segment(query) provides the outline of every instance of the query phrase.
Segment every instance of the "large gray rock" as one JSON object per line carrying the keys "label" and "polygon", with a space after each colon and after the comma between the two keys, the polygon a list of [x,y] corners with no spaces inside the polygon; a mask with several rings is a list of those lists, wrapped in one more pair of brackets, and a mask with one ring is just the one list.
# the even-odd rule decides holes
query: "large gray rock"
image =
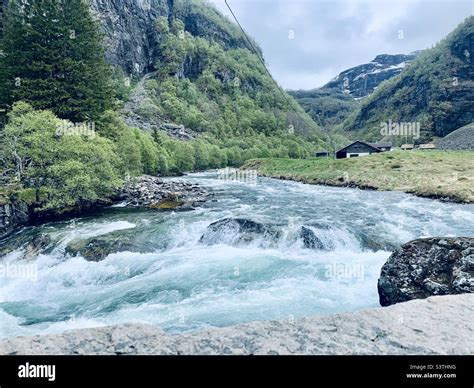
{"label": "large gray rock", "polygon": [[156,225],[151,228],[146,226],[146,229],[141,228],[139,234],[134,228],[126,230],[117,230],[103,235],[82,239],[73,240],[66,245],[65,252],[71,256],[80,256],[89,261],[99,262],[103,260],[109,255],[115,253],[129,251],[127,252],[148,253],[163,249],[167,246],[169,239],[167,235],[163,233],[156,233],[155,229]]}
{"label": "large gray rock", "polygon": [[227,218],[215,222],[209,225],[205,233],[200,239],[201,243],[209,245],[223,243],[231,245],[247,245],[259,239],[262,243],[268,242],[270,243],[276,241],[281,237],[281,232],[273,227],[250,220],[237,218]]}
{"label": "large gray rock", "polygon": [[474,338],[472,324],[474,312],[474,294],[434,297],[423,300],[416,300],[391,306],[352,313],[277,321],[254,322],[246,324],[179,335],[170,335],[153,326],[133,324],[69,331],[58,335],[13,338],[0,342],[0,354],[31,355],[53,355],[57,354],[104,355],[124,354],[191,355],[248,354],[269,355],[281,354],[344,355],[350,354],[365,355],[408,354],[413,355],[444,354],[457,355],[464,354],[469,355],[474,354]]}
{"label": "large gray rock", "polygon": [[426,238],[412,241],[405,244],[392,254],[382,268],[378,284],[378,288],[381,306],[385,306],[414,299],[420,299],[435,295],[474,293],[474,238]]}

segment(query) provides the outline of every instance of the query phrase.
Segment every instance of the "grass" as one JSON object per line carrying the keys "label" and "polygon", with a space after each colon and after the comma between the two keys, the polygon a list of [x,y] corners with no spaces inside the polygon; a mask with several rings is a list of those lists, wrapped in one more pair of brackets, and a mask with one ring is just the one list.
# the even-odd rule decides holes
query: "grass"
{"label": "grass", "polygon": [[398,151],[376,154],[370,156],[348,159],[335,160],[331,158],[319,158],[299,160],[293,159],[256,159],[250,160],[241,168],[248,169],[256,169],[260,175],[270,177],[299,181],[304,183],[355,187],[380,190],[400,191],[424,197],[437,198],[458,202],[469,203],[474,203],[474,152],[468,151],[444,151],[431,150],[427,151]]}

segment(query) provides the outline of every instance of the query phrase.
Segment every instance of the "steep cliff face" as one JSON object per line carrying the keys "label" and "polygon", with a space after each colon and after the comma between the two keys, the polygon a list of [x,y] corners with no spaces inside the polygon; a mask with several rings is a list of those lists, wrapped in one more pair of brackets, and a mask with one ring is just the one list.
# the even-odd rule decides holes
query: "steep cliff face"
{"label": "steep cliff face", "polygon": [[128,125],[152,132],[163,129],[171,136],[182,140],[195,137],[195,133],[212,132],[220,139],[223,131],[233,136],[254,133],[269,135],[280,133],[301,133],[315,135],[318,127],[288,95],[284,97],[262,65],[257,55],[262,55],[261,50],[255,42],[250,43],[237,25],[231,22],[206,1],[202,0],[92,0],[92,9],[100,22],[106,37],[107,59],[111,64],[121,68],[126,76],[136,81],[124,108],[124,116]]}
{"label": "steep cliff face", "polygon": [[153,70],[154,66],[154,61],[157,55],[156,48],[159,38],[155,32],[154,25],[156,19],[160,16],[168,17],[172,14],[171,3],[166,0],[92,0],[92,9],[101,23],[105,36],[105,43],[107,51],[107,58],[110,63],[123,69],[127,75],[139,77]]}
{"label": "steep cliff face", "polygon": [[[91,0],[92,9],[102,26],[105,36],[105,42],[107,50],[107,59],[112,65],[122,68],[127,75],[137,78],[156,70],[156,63],[162,54],[160,50],[160,44],[163,38],[156,29],[156,21],[162,15],[170,20],[176,17],[184,22],[184,31],[195,37],[201,37],[218,42],[227,48],[247,48],[248,44],[243,36],[235,34],[237,28],[231,24],[217,11],[205,1],[181,0]],[[198,63],[189,59],[183,63],[183,72],[187,75],[193,72]]]}

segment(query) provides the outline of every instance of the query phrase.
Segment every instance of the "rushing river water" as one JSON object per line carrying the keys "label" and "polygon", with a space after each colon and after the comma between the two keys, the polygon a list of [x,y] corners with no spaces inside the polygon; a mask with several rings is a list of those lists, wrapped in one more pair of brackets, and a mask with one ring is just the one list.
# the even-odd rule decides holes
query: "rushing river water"
{"label": "rushing river water", "polygon": [[[474,236],[474,205],[448,204],[395,192],[378,192],[316,186],[259,178],[257,184],[219,180],[214,173],[189,174],[185,179],[198,183],[215,192],[214,199],[197,210],[186,212],[136,211],[115,207],[93,217],[86,217],[24,229],[10,239],[21,238],[40,234],[50,236],[49,249],[28,262],[38,269],[33,277],[0,277],[0,337],[60,332],[68,329],[90,327],[129,322],[139,322],[157,325],[170,332],[178,332],[212,326],[225,326],[248,321],[274,319],[296,319],[302,316],[350,311],[378,306],[377,280],[381,267],[390,254],[389,248],[416,238],[430,236]],[[257,240],[247,245],[230,244],[235,236],[229,236],[208,247],[198,241],[213,221],[233,217],[244,218],[277,226],[281,233],[278,241]],[[108,255],[102,262],[92,262],[65,254],[65,248],[70,242],[95,236],[104,236],[112,232],[143,245],[154,243],[153,253],[118,252]],[[324,249],[306,249],[299,234],[302,225],[309,227],[324,244]],[[24,262],[20,248],[1,258],[0,264],[13,266]]]}

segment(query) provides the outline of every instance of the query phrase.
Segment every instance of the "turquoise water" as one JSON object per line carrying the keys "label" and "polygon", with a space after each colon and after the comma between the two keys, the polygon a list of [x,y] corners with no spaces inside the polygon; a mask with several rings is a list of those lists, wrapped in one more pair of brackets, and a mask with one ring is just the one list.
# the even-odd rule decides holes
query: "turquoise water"
{"label": "turquoise water", "polygon": [[[156,324],[168,332],[180,332],[212,326],[223,326],[256,320],[279,319],[296,319],[303,316],[351,311],[378,306],[378,297],[376,284],[381,267],[390,254],[389,248],[416,238],[431,236],[474,236],[474,205],[448,204],[395,192],[380,192],[306,185],[258,177],[257,184],[220,180],[215,173],[199,173],[182,178],[205,186],[215,193],[214,199],[198,210],[187,212],[132,211],[119,207],[111,208],[99,215],[23,229],[11,239],[39,234],[48,235],[52,240],[46,253],[40,254],[28,261],[37,271],[33,277],[0,277],[0,337],[54,333],[72,329],[130,322]],[[278,241],[257,240],[247,245],[233,246],[233,235],[209,247],[198,242],[210,223],[228,217],[239,217],[273,225],[282,231]],[[104,236],[112,232],[154,249],[151,253],[123,252],[113,253],[100,262],[89,262],[80,257],[71,257],[64,251],[69,242],[96,236]],[[303,224],[311,228],[323,243],[325,250],[305,249],[298,232]],[[2,265],[25,264],[19,249],[0,259]]]}

